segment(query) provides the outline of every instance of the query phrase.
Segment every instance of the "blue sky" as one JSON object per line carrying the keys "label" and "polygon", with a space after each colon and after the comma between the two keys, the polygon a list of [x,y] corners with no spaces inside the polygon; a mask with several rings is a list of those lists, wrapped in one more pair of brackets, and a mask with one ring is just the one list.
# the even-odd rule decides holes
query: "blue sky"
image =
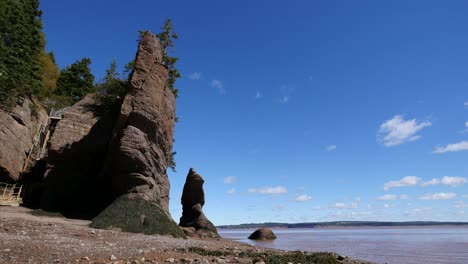
{"label": "blue sky", "polygon": [[468,221],[468,15],[468,3],[464,1],[139,1],[43,1],[41,5],[48,50],[54,51],[59,65],[63,67],[83,57],[91,57],[93,73],[100,79],[114,57],[121,66],[135,57],[137,30],[147,29],[157,33],[165,18],[170,17],[179,36],[173,54],[181,59],[177,65],[183,77],[176,83],[181,92],[177,104],[178,121],[176,128],[177,173],[170,173],[171,187],[171,213],[177,221],[181,214],[180,197],[188,168],[193,167],[204,176],[206,197],[205,213],[216,225],[268,221],[287,222],[353,220],[381,220],[396,221],[419,220]]}

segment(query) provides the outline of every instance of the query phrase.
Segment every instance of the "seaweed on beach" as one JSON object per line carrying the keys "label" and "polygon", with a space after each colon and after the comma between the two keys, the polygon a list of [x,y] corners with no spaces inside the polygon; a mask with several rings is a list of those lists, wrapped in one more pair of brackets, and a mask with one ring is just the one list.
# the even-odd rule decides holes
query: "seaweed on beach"
{"label": "seaweed on beach", "polygon": [[174,237],[186,238],[185,234],[179,227],[159,206],[155,204],[140,198],[133,198],[122,196],[118,198],[96,217],[92,221],[91,227],[101,229],[108,229],[117,228],[123,231],[135,233],[142,233],[150,235],[158,234],[161,235],[170,235]]}
{"label": "seaweed on beach", "polygon": [[[341,262],[337,260],[341,257],[335,253],[323,252],[304,252],[298,251],[286,252],[282,253],[271,251],[261,252],[257,252],[250,250],[240,252],[237,257],[244,258],[251,258],[255,262],[259,261],[263,261],[267,264],[282,264],[290,262],[296,263],[309,264],[338,264]],[[201,248],[195,247],[191,247],[187,251],[203,256],[215,256],[213,257],[227,256],[233,253],[229,251],[213,250],[209,250]]]}

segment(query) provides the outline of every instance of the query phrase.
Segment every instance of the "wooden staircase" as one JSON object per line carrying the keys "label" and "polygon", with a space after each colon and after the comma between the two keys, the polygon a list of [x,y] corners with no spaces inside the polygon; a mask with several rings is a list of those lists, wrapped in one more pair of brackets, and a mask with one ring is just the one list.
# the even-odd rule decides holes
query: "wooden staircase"
{"label": "wooden staircase", "polygon": [[49,116],[46,122],[41,127],[33,142],[32,146],[29,152],[23,167],[23,172],[25,171],[32,165],[37,161],[41,160],[47,152],[47,145],[51,135],[51,132],[55,127],[58,121],[62,119],[64,112],[69,108],[55,109],[51,109]]}
{"label": "wooden staircase", "polygon": [[21,193],[22,189],[22,185],[13,184],[9,184],[0,182],[0,205],[12,206],[17,207],[22,203]]}

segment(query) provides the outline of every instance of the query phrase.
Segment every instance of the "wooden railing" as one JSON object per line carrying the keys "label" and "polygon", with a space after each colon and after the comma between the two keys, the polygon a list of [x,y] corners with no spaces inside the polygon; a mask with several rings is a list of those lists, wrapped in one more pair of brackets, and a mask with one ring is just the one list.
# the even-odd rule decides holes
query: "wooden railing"
{"label": "wooden railing", "polygon": [[0,205],[18,206],[23,203],[22,202],[21,193],[22,189],[22,185],[13,184],[9,184],[0,182]]}

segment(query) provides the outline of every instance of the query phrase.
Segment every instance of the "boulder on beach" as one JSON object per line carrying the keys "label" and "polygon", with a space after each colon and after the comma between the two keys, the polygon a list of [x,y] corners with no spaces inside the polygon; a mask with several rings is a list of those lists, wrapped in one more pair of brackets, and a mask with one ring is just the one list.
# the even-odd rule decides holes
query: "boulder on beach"
{"label": "boulder on beach", "polygon": [[267,228],[260,228],[262,229],[258,229],[249,236],[248,239],[255,240],[274,240],[277,238],[276,236],[271,229]]}

